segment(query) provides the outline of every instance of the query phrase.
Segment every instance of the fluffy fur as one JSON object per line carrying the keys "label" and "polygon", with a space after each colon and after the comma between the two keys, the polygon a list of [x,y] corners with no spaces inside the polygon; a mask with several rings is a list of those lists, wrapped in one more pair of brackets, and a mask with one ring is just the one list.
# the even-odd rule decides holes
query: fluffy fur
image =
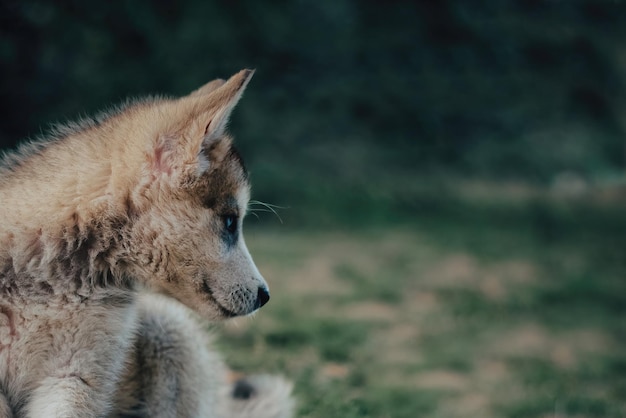
{"label": "fluffy fur", "polygon": [[225,129],[230,115],[253,73],[245,69],[226,81],[216,80],[179,99],[157,98],[134,102],[91,120],[58,128],[51,138],[27,145],[5,157],[0,167],[0,307],[0,417],[102,417],[106,416],[195,417],[288,417],[293,406],[289,384],[278,378],[258,377],[228,386],[224,366],[207,341],[197,317],[212,321],[252,313],[269,300],[268,286],[251,259],[240,229],[249,198],[248,174]]}

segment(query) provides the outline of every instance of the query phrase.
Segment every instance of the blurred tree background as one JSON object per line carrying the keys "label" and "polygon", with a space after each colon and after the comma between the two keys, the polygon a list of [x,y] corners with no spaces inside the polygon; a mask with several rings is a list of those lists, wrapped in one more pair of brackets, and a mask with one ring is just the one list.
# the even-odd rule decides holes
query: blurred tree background
{"label": "blurred tree background", "polygon": [[51,123],[89,114],[129,97],[151,94],[183,95],[211,78],[225,77],[246,66],[258,71],[232,126],[254,176],[256,198],[292,208],[285,214],[302,222],[314,215],[330,222],[338,212],[352,212],[352,219],[366,221],[427,211],[431,199],[446,195],[457,180],[494,180],[536,186],[564,185],[577,192],[581,187],[623,184],[626,164],[625,124],[626,4],[620,1],[597,0],[404,1],[392,2],[341,0],[329,2],[301,1],[116,1],[106,2],[2,0],[0,8],[0,106],[3,122],[0,128],[1,145],[8,148],[23,138],[36,136]]}
{"label": "blurred tree background", "polygon": [[21,140],[45,134],[48,125],[91,114],[131,97],[151,94],[184,95],[213,78],[225,78],[245,67],[257,71],[230,125],[252,175],[253,198],[284,207],[278,210],[284,224],[271,216],[248,217],[247,243],[272,287],[272,301],[253,322],[221,330],[229,364],[241,371],[281,371],[294,381],[301,417],[556,417],[626,417],[626,0],[380,1],[376,0],[290,1],[217,0],[153,1],[0,0],[0,144],[6,150]]}

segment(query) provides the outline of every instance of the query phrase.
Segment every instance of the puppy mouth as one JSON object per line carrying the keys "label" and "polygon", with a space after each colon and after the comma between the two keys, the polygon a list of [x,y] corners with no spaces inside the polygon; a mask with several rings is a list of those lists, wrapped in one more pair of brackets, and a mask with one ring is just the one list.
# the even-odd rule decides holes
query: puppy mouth
{"label": "puppy mouth", "polygon": [[212,290],[205,280],[202,281],[201,289],[217,307],[222,316],[226,318],[230,318],[240,316],[240,315],[228,309],[221,304],[219,302],[214,295]]}

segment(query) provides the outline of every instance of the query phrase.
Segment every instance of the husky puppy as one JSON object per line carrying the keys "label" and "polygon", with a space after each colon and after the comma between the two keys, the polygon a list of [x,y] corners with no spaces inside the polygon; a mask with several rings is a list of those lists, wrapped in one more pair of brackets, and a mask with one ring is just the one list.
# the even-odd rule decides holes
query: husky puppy
{"label": "husky puppy", "polygon": [[228,384],[224,364],[210,347],[200,320],[217,321],[254,312],[270,300],[268,286],[252,260],[242,236],[242,224],[249,198],[249,176],[225,129],[231,113],[254,72],[245,69],[226,80],[215,80],[182,98],[152,98],[134,102],[90,120],[58,127],[50,138],[22,146],[17,152],[6,154],[0,166],[0,384],[0,417],[112,417],[289,417],[293,407],[289,383],[273,376],[259,376]]}

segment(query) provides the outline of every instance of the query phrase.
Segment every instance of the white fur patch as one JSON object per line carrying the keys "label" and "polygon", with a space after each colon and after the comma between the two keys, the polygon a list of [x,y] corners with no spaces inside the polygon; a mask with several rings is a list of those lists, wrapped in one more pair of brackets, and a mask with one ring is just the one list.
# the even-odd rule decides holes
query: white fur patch
{"label": "white fur patch", "polygon": [[202,152],[198,154],[197,175],[199,176],[206,172],[208,169],[210,165],[210,163],[207,157]]}

